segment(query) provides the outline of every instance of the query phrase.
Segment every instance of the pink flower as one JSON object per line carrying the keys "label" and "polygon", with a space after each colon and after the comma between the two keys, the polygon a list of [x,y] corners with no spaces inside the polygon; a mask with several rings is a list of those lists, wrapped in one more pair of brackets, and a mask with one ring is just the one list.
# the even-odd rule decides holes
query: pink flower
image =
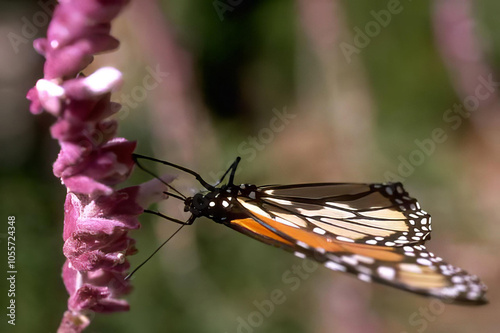
{"label": "pink flower", "polygon": [[118,41],[110,35],[111,21],[123,8],[128,0],[65,0],[57,6],[47,32],[47,37],[36,40],[33,47],[46,58],[44,77],[28,92],[27,97],[31,102],[30,111],[36,115],[44,110],[58,118],[51,128],[51,136],[59,141],[61,150],[53,166],[53,172],[67,188],[63,237],[64,243],[63,252],[67,259],[63,269],[63,280],[69,295],[68,306],[58,332],[80,332],[91,323],[86,314],[90,312],[107,312],[125,311],[129,309],[128,303],[120,297],[131,291],[130,283],[124,279],[129,268],[127,257],[136,253],[135,241],[127,235],[129,231],[141,227],[137,218],[150,203],[164,199],[164,184],[157,180],[139,186],[117,189],[118,185],[129,177],[134,165],[132,155],[136,144],[123,138],[116,138],[117,121],[107,118],[119,110],[120,105],[110,101],[111,92],[118,90],[122,83],[122,74],[114,68],[102,68],[87,77],[79,74],[92,61],[95,54],[118,48]]}

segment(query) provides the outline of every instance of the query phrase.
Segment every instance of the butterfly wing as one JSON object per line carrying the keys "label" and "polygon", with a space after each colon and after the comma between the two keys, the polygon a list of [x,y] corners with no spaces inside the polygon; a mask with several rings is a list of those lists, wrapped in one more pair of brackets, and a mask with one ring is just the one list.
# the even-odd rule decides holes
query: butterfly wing
{"label": "butterfly wing", "polygon": [[430,239],[431,225],[430,215],[421,209],[416,199],[410,197],[403,187],[401,183],[375,184],[329,183],[309,184],[278,186],[265,186],[260,188],[260,196],[258,202],[260,208],[268,213],[275,219],[292,223],[298,227],[309,229],[313,232],[342,241],[360,244],[376,245],[393,247],[419,243]]}
{"label": "butterfly wing", "polygon": [[368,282],[374,281],[427,296],[432,296],[447,299],[451,302],[457,302],[481,304],[486,303],[485,295],[486,287],[477,276],[469,274],[460,268],[451,265],[427,250],[424,245],[408,245],[403,247],[385,248],[379,248],[372,246],[351,245],[353,246],[343,246],[343,250],[326,254],[325,266],[333,270],[346,271],[357,275],[359,279]]}
{"label": "butterfly wing", "polygon": [[[326,213],[313,208],[306,210],[303,204],[321,207],[330,214],[340,210],[326,205],[334,198],[343,204],[342,214],[347,209],[352,212],[379,211],[381,216],[371,215],[373,230],[378,221],[386,222],[396,209],[392,203],[402,204],[395,201],[394,192],[407,197],[407,192],[397,191],[398,184],[384,185],[380,187],[362,184],[313,184],[294,186],[275,186],[262,188],[266,196],[261,199],[237,198],[241,210],[247,212],[247,217],[231,220],[229,227],[244,233],[265,243],[283,248],[302,258],[307,257],[323,264],[328,268],[354,274],[360,279],[367,282],[374,281],[416,293],[447,299],[454,302],[466,302],[470,304],[481,304],[486,302],[485,295],[486,287],[477,277],[447,263],[427,250],[418,242],[396,243],[392,246],[388,245],[389,240],[375,244],[366,243],[368,235],[364,234],[363,238],[355,238],[344,236],[336,229],[334,233],[318,223],[308,215],[324,217]],[[352,224],[351,231],[357,224],[353,223],[354,217],[350,216],[348,221],[335,215],[329,218]],[[361,193],[365,196],[376,194],[373,199],[377,198],[378,202],[372,205],[362,198]],[[391,233],[388,237],[397,237],[398,233],[409,232],[386,227]],[[277,200],[286,200],[292,203],[284,202],[265,203],[276,194]],[[401,218],[397,220],[400,226],[409,224],[408,219]],[[393,191],[390,195],[384,186],[393,186]],[[422,211],[423,215],[414,213],[422,219],[430,217]],[[332,192],[341,188],[352,190],[346,193],[342,191]],[[409,206],[413,203],[418,208],[412,198],[405,203]],[[313,188],[320,190],[317,194],[312,193]],[[316,205],[312,200],[320,200]],[[295,204],[299,204],[299,208],[294,208]],[[314,229],[322,228],[324,232]],[[357,232],[361,233],[359,229],[353,229]],[[385,193],[392,198],[386,196],[380,193]]]}

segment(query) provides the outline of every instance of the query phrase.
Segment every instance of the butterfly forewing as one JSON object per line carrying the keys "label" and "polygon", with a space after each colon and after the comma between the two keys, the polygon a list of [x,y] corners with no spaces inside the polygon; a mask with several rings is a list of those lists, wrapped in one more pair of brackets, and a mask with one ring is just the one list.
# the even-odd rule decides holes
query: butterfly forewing
{"label": "butterfly forewing", "polygon": [[278,186],[266,186],[260,187],[260,199],[248,203],[248,209],[253,205],[265,211],[279,221],[292,223],[299,228],[305,228],[311,231],[337,240],[362,244],[396,247],[411,244],[417,244],[430,238],[431,226],[430,215],[422,210],[416,199],[411,198],[400,183],[378,184],[326,183],[309,184]]}

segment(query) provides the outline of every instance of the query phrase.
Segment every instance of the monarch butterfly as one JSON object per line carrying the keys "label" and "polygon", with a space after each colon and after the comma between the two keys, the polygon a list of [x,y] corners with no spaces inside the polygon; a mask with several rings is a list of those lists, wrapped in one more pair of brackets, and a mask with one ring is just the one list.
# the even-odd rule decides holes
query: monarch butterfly
{"label": "monarch butterfly", "polygon": [[[197,218],[205,217],[267,244],[272,245],[293,253],[298,257],[312,259],[333,270],[354,274],[362,281],[380,283],[422,295],[440,298],[451,302],[467,304],[487,304],[485,296],[487,287],[475,275],[471,275],[460,268],[448,264],[441,258],[428,251],[423,244],[430,239],[431,227],[431,216],[421,209],[417,200],[409,196],[401,183],[368,184],[360,183],[322,183],[258,186],[249,184],[235,185],[234,180],[236,169],[241,160],[239,156],[215,185],[210,185],[196,172],[172,163],[134,153],[133,159],[140,168],[156,177],[156,175],[143,167],[137,159],[145,159],[173,167],[193,175],[206,190],[188,198],[167,184],[175,193],[167,194],[184,201],[185,211],[192,214],[187,221],[178,220],[155,211],[146,211],[183,225],[191,225]],[[219,186],[228,175],[229,179],[225,185]]]}

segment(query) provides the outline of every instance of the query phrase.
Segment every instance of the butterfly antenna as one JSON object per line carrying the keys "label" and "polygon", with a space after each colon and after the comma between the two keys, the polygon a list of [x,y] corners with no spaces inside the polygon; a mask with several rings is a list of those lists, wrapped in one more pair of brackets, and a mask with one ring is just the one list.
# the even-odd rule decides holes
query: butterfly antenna
{"label": "butterfly antenna", "polygon": [[226,171],[220,179],[220,180],[217,181],[214,186],[218,186],[224,179],[228,174],[229,172],[230,174],[230,178],[228,184],[229,185],[233,185],[233,182],[236,169],[241,159],[242,158],[238,156],[236,159]]}
{"label": "butterfly antenna", "polygon": [[[139,158],[148,160],[160,163],[177,169],[185,172],[194,176],[202,186],[209,190],[213,190],[216,188],[215,187],[209,184],[197,173],[191,170],[181,166],[168,162],[154,158],[134,153],[135,154],[132,154],[133,159],[138,166],[145,171],[152,175],[156,177],[158,177],[148,170],[140,166],[141,165],[137,162]],[[167,184],[170,187],[175,191],[171,186]]]}
{"label": "butterfly antenna", "polygon": [[[138,158],[142,158],[151,160],[156,161],[162,162],[162,161],[151,158],[144,156],[136,154],[132,154],[133,159],[136,165],[142,170],[151,175],[155,178],[157,179],[173,191],[183,198],[182,200],[186,200],[186,196],[185,196],[177,190],[171,185],[167,183],[153,172],[144,167],[139,163]],[[171,195],[175,197],[174,195],[170,194]]]}
{"label": "butterfly antenna", "polygon": [[184,197],[182,197],[173,193],[170,193],[166,191],[162,192],[168,196],[178,199],[182,201],[184,201],[187,199]]}
{"label": "butterfly antenna", "polygon": [[133,275],[136,271],[137,271],[151,259],[162,247],[180,231],[185,225],[181,225],[174,233],[157,248],[151,255],[138,266],[130,273],[126,276],[124,280],[129,280]]}
{"label": "butterfly antenna", "polygon": [[241,160],[241,157],[238,156],[231,166],[229,170],[227,171],[231,170],[230,176],[228,184],[233,185],[234,178],[236,171],[238,165]]}

